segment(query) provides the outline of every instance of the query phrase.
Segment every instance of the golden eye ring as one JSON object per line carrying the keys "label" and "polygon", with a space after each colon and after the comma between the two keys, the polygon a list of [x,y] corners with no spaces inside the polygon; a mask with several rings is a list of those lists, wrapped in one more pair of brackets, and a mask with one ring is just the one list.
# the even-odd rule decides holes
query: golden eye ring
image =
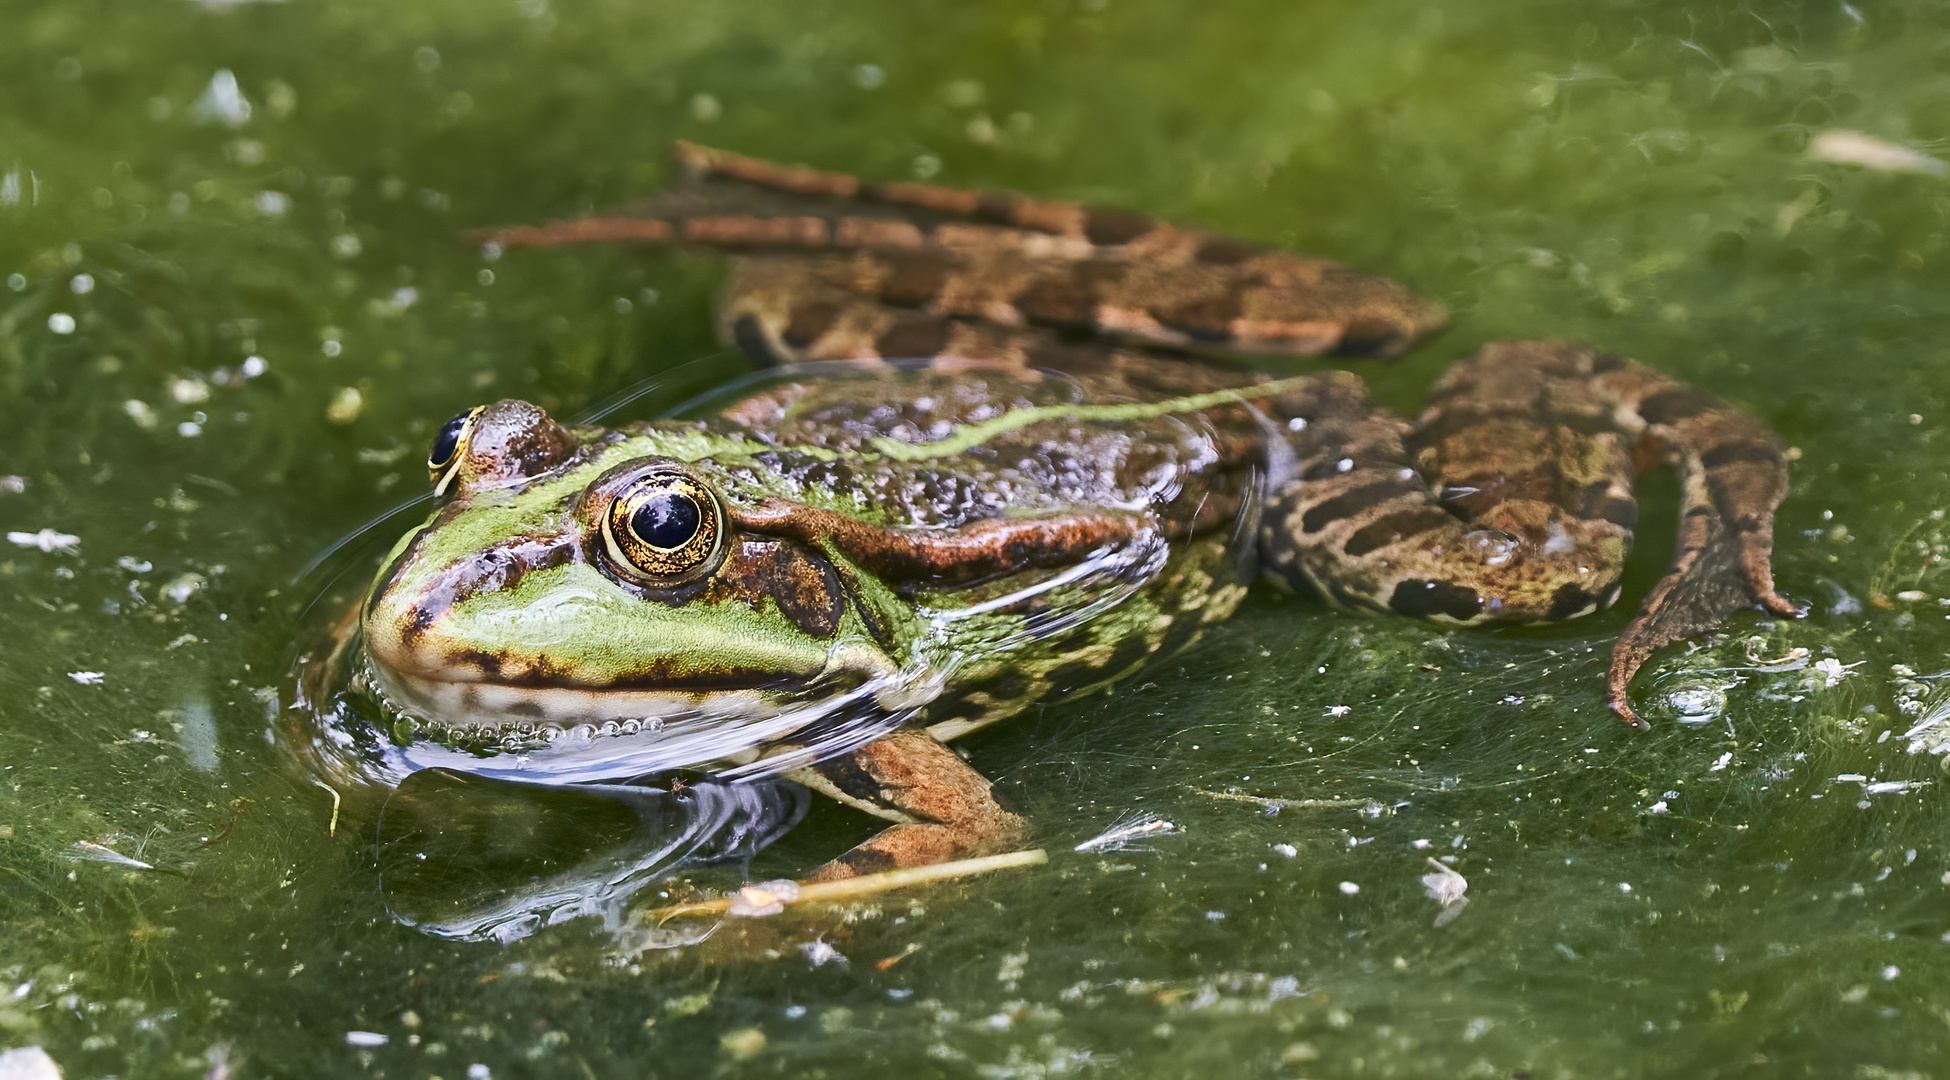
{"label": "golden eye ring", "polygon": [[437,433],[431,446],[427,462],[430,480],[435,497],[443,496],[456,475],[475,421],[486,406],[478,406],[454,416]]}
{"label": "golden eye ring", "polygon": [[684,471],[663,467],[635,479],[618,492],[601,518],[601,533],[608,561],[621,573],[641,584],[665,587],[687,584],[712,572],[722,560],[728,531],[722,506],[710,487]]}

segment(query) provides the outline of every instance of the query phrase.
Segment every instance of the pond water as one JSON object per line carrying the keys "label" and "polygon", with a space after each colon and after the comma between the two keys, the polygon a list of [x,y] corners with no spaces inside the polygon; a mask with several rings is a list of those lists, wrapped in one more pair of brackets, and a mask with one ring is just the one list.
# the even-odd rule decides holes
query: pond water
{"label": "pond water", "polygon": [[[1950,441],[1950,170],[1925,155],[1950,140],[1950,15],[1928,3],[1177,2],[1078,0],[630,3],[619,0],[10,3],[0,20],[0,528],[28,535],[0,551],[0,1047],[43,1046],[70,1076],[646,1076],[1931,1077],[1950,1071],[1950,585],[1944,445]],[[344,814],[275,741],[297,642],[331,620],[306,569],[340,537],[421,492],[423,447],[456,409],[513,395],[568,413],[668,372],[642,416],[746,369],[711,339],[708,308],[722,265],[695,253],[580,248],[484,260],[462,229],[591,213],[664,185],[675,137],[830,168],[1121,204],[1339,258],[1410,283],[1457,312],[1443,338],[1367,375],[1402,407],[1451,359],[1492,338],[1574,336],[1644,359],[1737,403],[1782,432],[1799,456],[1778,539],[1778,579],[1812,614],[1796,623],[1743,614],[1710,642],[1662,651],[1637,682],[1650,734],[1623,727],[1601,705],[1605,648],[1668,554],[1661,524],[1647,529],[1619,611],[1561,628],[1456,634],[1263,597],[1193,649],[1106,694],[1042,708],[969,741],[973,761],[1033,823],[1049,864],[882,898],[810,954],[805,926],[779,925],[773,958],[648,949],[581,918],[506,945],[444,941],[399,924],[381,893],[370,815]],[[792,876],[871,833],[864,817],[823,805],[750,867],[754,878]],[[1071,846],[1141,812],[1178,826],[1137,850],[1076,854]],[[1421,877],[1447,855],[1471,902],[1443,925]],[[1870,135],[1866,165],[1819,160],[1839,131]],[[1652,483],[1645,519],[1671,519],[1671,481]]]}

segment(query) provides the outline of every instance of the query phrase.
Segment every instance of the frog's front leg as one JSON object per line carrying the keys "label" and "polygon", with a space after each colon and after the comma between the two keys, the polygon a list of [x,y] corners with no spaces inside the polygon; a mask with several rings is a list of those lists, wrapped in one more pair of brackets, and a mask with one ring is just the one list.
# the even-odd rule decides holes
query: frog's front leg
{"label": "frog's front leg", "polygon": [[807,880],[832,881],[892,869],[933,864],[1008,848],[1020,842],[1027,829],[1023,818],[1002,808],[992,796],[990,781],[925,731],[902,728],[861,748],[787,774],[816,791],[895,824],[814,871]]}

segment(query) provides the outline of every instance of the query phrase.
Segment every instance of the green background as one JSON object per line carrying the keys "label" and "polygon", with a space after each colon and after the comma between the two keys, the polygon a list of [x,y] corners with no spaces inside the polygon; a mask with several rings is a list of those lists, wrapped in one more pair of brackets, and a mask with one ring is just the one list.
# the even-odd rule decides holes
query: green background
{"label": "green background", "polygon": [[[1950,137],[1950,9],[1927,3],[1188,2],[1079,0],[629,3],[618,0],[194,3],[0,1],[0,271],[0,475],[0,528],[78,535],[78,553],[0,548],[0,1046],[43,1044],[73,1077],[236,1076],[615,1076],[1920,1077],[1950,1075],[1950,787],[1930,735],[1950,727],[1945,445],[1950,179],[1811,160],[1822,130],[1858,130],[1929,153]],[[589,213],[659,188],[673,137],[830,168],[1121,204],[1331,256],[1411,283],[1457,312],[1451,330],[1401,363],[1366,369],[1385,399],[1407,408],[1446,362],[1493,337],[1577,336],[1641,358],[1741,405],[1781,431],[1800,456],[1777,544],[1780,583],[1813,612],[1796,624],[1744,614],[1716,641],[1661,652],[1636,684],[1652,733],[1630,732],[1601,708],[1603,656],[1625,610],[1557,629],[1452,634],[1265,597],[1187,654],[1104,696],[1042,708],[969,744],[1054,857],[1048,866],[886,899],[835,942],[850,962],[812,966],[785,935],[778,959],[628,953],[593,919],[504,946],[447,944],[394,924],[376,893],[370,824],[328,832],[332,804],[268,735],[290,697],[293,644],[336,616],[306,609],[305,566],[335,539],[421,490],[424,447],[439,423],[473,402],[518,395],[565,413],[688,361],[671,393],[745,370],[710,339],[708,308],[722,266],[696,253],[598,249],[511,254],[490,265],[459,231]],[[870,833],[860,816],[823,806],[753,871],[791,875]],[[1143,851],[1076,856],[1068,848],[1137,810],[1181,826]],[[1626,608],[1666,558],[1671,480],[1651,482]],[[1454,855],[1473,903],[1443,928],[1419,880],[1428,855]],[[251,105],[234,127],[196,107],[224,69]],[[1277,814],[1207,792],[1357,801]],[[77,841],[104,845],[169,873],[75,859]]]}

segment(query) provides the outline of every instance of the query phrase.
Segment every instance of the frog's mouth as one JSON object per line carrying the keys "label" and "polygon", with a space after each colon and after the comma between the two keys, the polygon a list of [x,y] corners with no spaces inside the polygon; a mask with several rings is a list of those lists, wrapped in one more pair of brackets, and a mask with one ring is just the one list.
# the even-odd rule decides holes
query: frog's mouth
{"label": "frog's mouth", "polygon": [[875,648],[832,649],[822,670],[809,673],[742,671],[664,675],[651,672],[603,685],[578,684],[571,673],[551,671],[541,664],[515,673],[485,657],[464,657],[439,665],[393,662],[398,659],[367,648],[364,681],[397,711],[429,727],[481,731],[558,728],[623,721],[760,721],[868,686],[896,681],[896,665]]}

